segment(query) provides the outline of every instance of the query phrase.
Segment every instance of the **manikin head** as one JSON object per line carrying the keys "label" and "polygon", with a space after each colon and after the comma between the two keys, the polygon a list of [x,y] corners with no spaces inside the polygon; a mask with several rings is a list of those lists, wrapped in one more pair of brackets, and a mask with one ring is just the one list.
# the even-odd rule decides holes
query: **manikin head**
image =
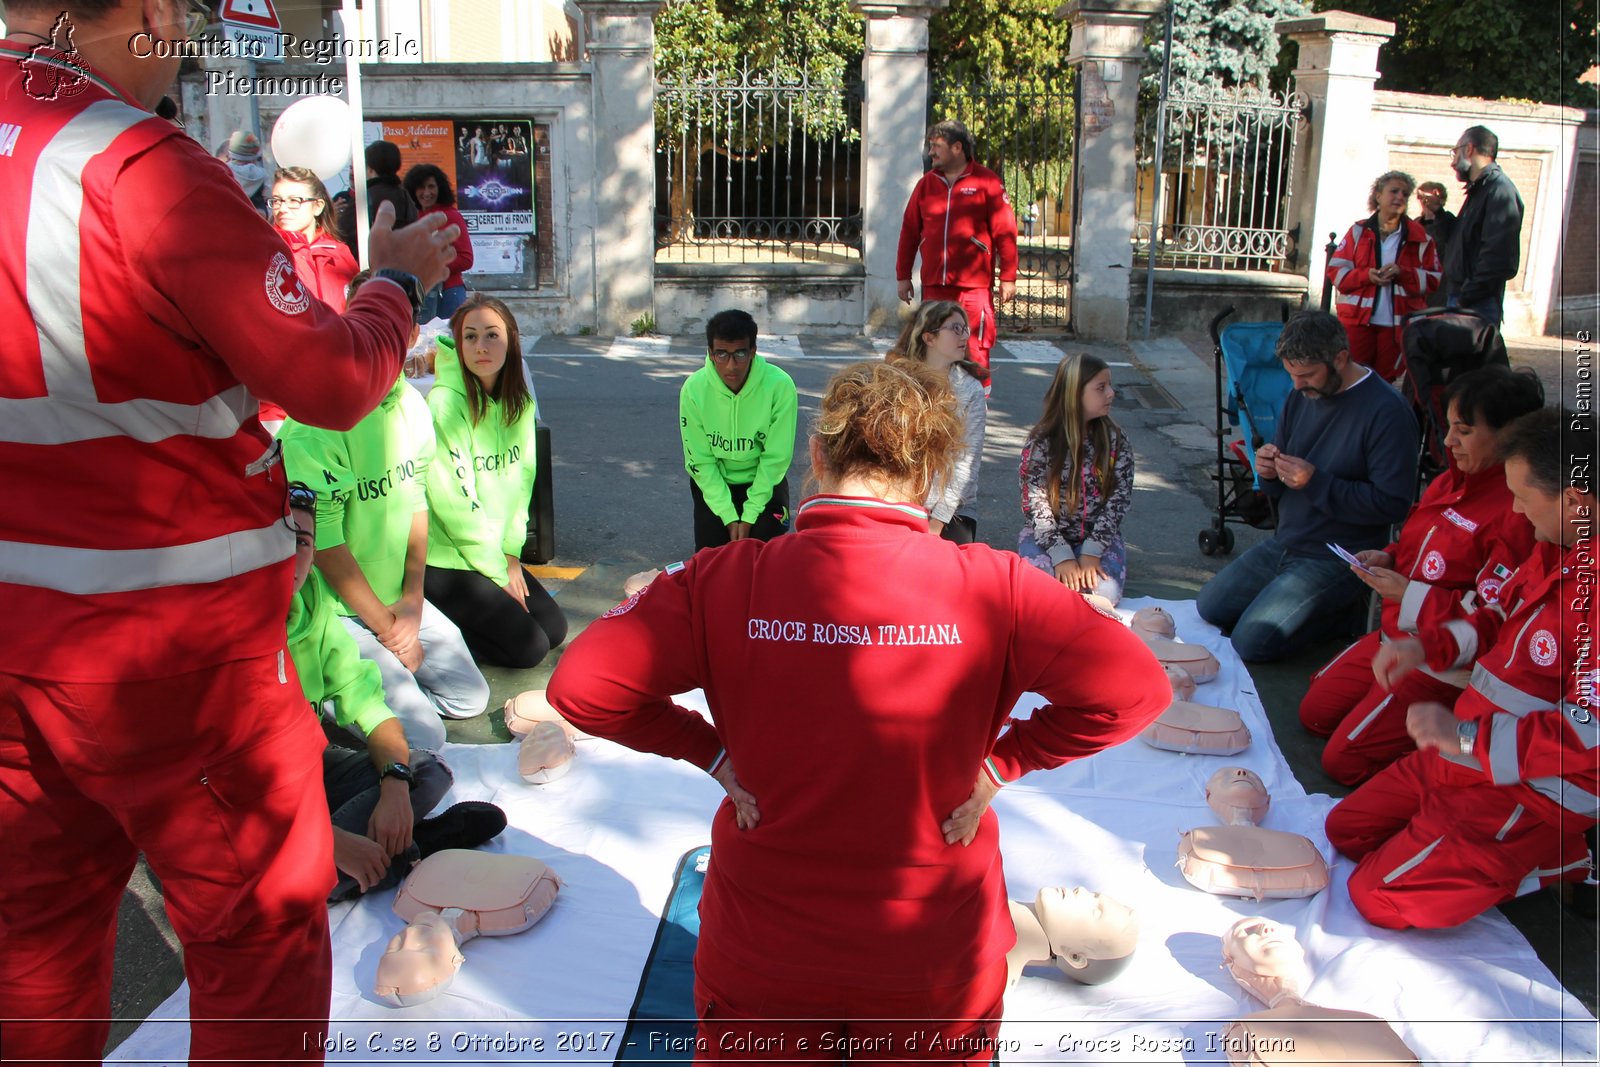
{"label": "manikin head", "polygon": [[1270,806],[1270,796],[1258,775],[1244,767],[1226,767],[1217,771],[1208,781],[1206,787],[1207,802],[1213,811],[1225,825],[1242,826],[1257,826],[1263,820]]}
{"label": "manikin head", "polygon": [[1172,689],[1174,700],[1192,701],[1196,690],[1196,683],[1194,677],[1182,666],[1167,664],[1164,669]]}
{"label": "manikin head", "polygon": [[1129,628],[1138,634],[1149,637],[1158,637],[1170,640],[1177,638],[1175,620],[1165,609],[1155,606],[1138,609],[1129,620]]}
{"label": "manikin head", "polygon": [[1271,1008],[1288,999],[1300,1000],[1306,977],[1306,963],[1303,950],[1290,931],[1264,916],[1242,918],[1233,924],[1221,940],[1224,965],[1247,992]]}
{"label": "manikin head", "polygon": [[437,911],[425,911],[420,914],[402,931],[391,939],[378,965],[374,991],[378,997],[396,1006],[408,1006],[430,1000],[444,990],[465,961],[454,926]]}
{"label": "manikin head", "polygon": [[1046,934],[1055,961],[1064,974],[1083,984],[1100,984],[1113,978],[1126,967],[1137,945],[1139,929],[1136,913],[1125,905],[1105,895],[1082,888],[1047,888],[1040,889],[1035,902],[1035,912]]}

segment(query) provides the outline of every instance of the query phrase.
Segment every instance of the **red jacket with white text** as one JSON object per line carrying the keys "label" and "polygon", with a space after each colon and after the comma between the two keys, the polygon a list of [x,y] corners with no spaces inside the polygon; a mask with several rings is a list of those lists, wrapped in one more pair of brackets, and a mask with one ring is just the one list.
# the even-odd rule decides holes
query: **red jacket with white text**
{"label": "red jacket with white text", "polygon": [[257,396],[266,391],[302,421],[350,427],[378,402],[397,376],[410,328],[410,307],[399,286],[386,282],[364,288],[343,319],[305,292],[282,240],[254,210],[226,166],[170,123],[131,103],[119,89],[93,73],[72,93],[36,93],[39,85],[76,84],[81,75],[42,52],[0,51],[0,142],[0,387],[0,480],[12,501],[0,518],[0,671],[44,679],[102,682],[168,677],[284,649],[295,538],[286,525],[283,469],[260,463],[271,442],[259,424]]}
{"label": "red jacket with white text", "polygon": [[[1473,755],[1445,757],[1483,773],[1485,784],[1517,790],[1519,803],[1547,823],[1580,832],[1600,819],[1600,708],[1596,708],[1592,637],[1596,621],[1591,550],[1581,545],[1570,549],[1541,541],[1501,589],[1497,603],[1484,605],[1447,625],[1421,634],[1431,666],[1474,664],[1470,684],[1454,705],[1457,718],[1479,724]],[[1588,558],[1587,586],[1580,556]]]}
{"label": "red jacket with white text", "polygon": [[[760,824],[737,831],[731,801],[721,804],[712,824],[713,855],[701,905],[702,935],[737,963],[787,981],[834,981],[885,989],[915,989],[965,981],[1002,957],[1014,942],[993,811],[985,812],[971,846],[945,844],[940,824],[970,796],[980,772],[1002,784],[1132,738],[1171,702],[1171,689],[1149,651],[1128,630],[1014,555],[929,537],[924,508],[863,498],[818,496],[801,504],[793,533],[764,544],[750,539],[696,555],[593,624],[567,649],[547,691],[552,704],[580,729],[713,771],[725,755],[760,806]],[[703,687],[714,723],[670,702],[669,696]],[[1026,691],[1038,691],[1051,704],[1007,726],[1015,701]]]}
{"label": "red jacket with white text", "polygon": [[897,252],[896,278],[910,280],[915,256],[920,252],[922,285],[990,290],[993,286],[996,256],[1002,281],[1015,281],[1018,264],[1016,220],[1000,179],[993,171],[973,163],[951,183],[937,169],[926,172],[914,188],[904,214]]}

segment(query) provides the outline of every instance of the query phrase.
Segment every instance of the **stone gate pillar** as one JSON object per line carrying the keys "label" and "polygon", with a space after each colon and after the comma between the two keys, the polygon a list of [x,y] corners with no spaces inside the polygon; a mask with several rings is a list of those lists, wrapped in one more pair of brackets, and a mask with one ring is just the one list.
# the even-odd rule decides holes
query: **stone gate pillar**
{"label": "stone gate pillar", "polygon": [[864,333],[895,333],[899,325],[895,260],[901,220],[910,193],[923,172],[923,145],[928,113],[928,21],[932,11],[943,8],[948,0],[854,0],[853,5],[867,17],[862,70],[864,93],[861,122],[864,289]]}
{"label": "stone gate pillar", "polygon": [[662,5],[661,0],[574,0],[584,16],[584,35],[592,69],[595,218],[595,329],[602,334],[625,334],[634,319],[653,309],[655,149],[654,140],[654,15]]}
{"label": "stone gate pillar", "polygon": [[1056,13],[1072,24],[1068,60],[1078,79],[1078,133],[1074,149],[1074,204],[1072,300],[1071,320],[1079,339],[1109,342],[1127,341],[1134,237],[1136,228],[1137,122],[1138,83],[1145,52],[1143,34],[1147,21],[1165,8],[1161,0],[1068,0]]}
{"label": "stone gate pillar", "polygon": [[1310,123],[1297,145],[1293,193],[1286,226],[1299,227],[1298,260],[1308,272],[1308,306],[1318,307],[1325,281],[1328,233],[1342,234],[1354,220],[1370,213],[1365,202],[1370,183],[1384,169],[1388,151],[1384,133],[1371,125],[1379,49],[1395,33],[1394,23],[1338,11],[1325,11],[1311,16],[1277,21],[1275,32],[1299,43],[1298,64],[1294,70],[1295,88],[1308,97]]}

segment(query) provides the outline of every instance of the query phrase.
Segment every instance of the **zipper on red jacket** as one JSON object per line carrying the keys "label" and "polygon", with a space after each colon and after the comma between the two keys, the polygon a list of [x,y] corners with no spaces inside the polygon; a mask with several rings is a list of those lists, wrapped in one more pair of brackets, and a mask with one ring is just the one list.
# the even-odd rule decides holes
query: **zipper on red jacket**
{"label": "zipper on red jacket", "polygon": [[941,286],[948,285],[948,243],[951,213],[953,208],[953,196],[954,182],[947,179],[941,173],[940,178],[947,184],[947,203],[944,224],[943,243],[941,259]]}

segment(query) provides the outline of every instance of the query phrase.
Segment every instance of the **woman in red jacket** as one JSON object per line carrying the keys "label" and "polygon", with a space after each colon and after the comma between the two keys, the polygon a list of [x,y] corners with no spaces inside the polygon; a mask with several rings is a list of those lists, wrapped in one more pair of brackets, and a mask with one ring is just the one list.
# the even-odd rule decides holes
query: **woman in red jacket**
{"label": "woman in red jacket", "polygon": [[416,200],[423,216],[434,213],[443,213],[449,222],[458,225],[460,232],[455,242],[456,253],[449,266],[450,273],[440,289],[430,290],[418,315],[419,326],[435,318],[449,320],[468,297],[462,274],[472,268],[474,253],[466,222],[456,207],[456,199],[450,180],[439,166],[424,163],[410,167],[404,179],[404,187]]}
{"label": "woman in red jacket", "polygon": [[1405,216],[1405,208],[1415,188],[1414,180],[1403,172],[1389,171],[1374,181],[1367,203],[1373,215],[1352,225],[1328,262],[1327,281],[1336,288],[1336,311],[1349,337],[1351,357],[1394,384],[1404,372],[1399,336],[1403,316],[1426,307],[1429,294],[1439,286],[1441,271],[1439,252],[1422,224]]}
{"label": "woman in red jacket", "polygon": [[341,312],[345,311],[347,283],[359,271],[357,262],[339,236],[334,206],[321,180],[309,168],[279,168],[275,173],[272,194],[267,201],[273,224],[290,248],[296,272],[305,288],[322,302]]}
{"label": "woman in red jacket", "polygon": [[[717,778],[729,794],[711,821],[712,859],[703,890],[695,994],[700,1023],[696,1058],[858,1058],[853,1054],[990,1063],[1006,979],[1005,954],[1014,942],[991,797],[1031,770],[1053,767],[1131,738],[1170,704],[1171,690],[1153,656],[1126,628],[1014,554],[931,536],[924,501],[960,448],[961,430],[946,384],[918,364],[873,362],[846,367],[828,386],[809,447],[818,494],[800,505],[793,534],[767,542],[743,539],[676,564],[584,631],[564,654],[547,690],[551,702],[574,726],[634,748],[688,761]],[[1015,701],[1030,690],[1051,702],[1028,718],[1007,724]],[[712,721],[669,700],[703,687]]]}
{"label": "woman in red jacket", "polygon": [[1527,519],[1514,512],[1497,446],[1503,429],[1518,417],[1542,407],[1544,391],[1533,373],[1495,366],[1468,373],[1452,382],[1447,393],[1449,470],[1433,481],[1407,518],[1394,545],[1356,554],[1370,572],[1356,574],[1383,597],[1380,629],[1359,640],[1314,675],[1299,710],[1302,725],[1313,735],[1329,737],[1321,761],[1329,776],[1346,785],[1359,784],[1415,748],[1406,726],[1407,710],[1415,701],[1453,703],[1468,680],[1468,671],[1412,671],[1392,692],[1374,678],[1372,662],[1382,644],[1413,634],[1444,615],[1470,590],[1481,601],[1493,602],[1504,578],[1483,567],[1498,543],[1515,558],[1525,558],[1533,543],[1533,530]]}

